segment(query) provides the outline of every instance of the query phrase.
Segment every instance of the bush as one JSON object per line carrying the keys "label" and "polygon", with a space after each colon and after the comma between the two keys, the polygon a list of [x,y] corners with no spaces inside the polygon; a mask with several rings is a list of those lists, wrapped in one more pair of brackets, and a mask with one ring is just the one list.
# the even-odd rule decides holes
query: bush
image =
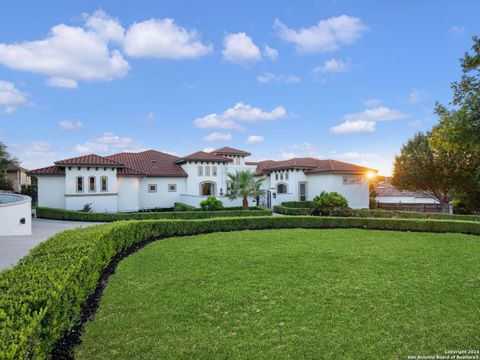
{"label": "bush", "polygon": [[282,202],[281,205],[290,208],[307,208],[314,209],[315,207],[315,205],[313,201],[289,201],[287,202]]}
{"label": "bush", "polygon": [[199,205],[200,205],[202,211],[217,211],[222,209],[223,207],[223,203],[214,196],[208,196],[206,200],[201,201]]}
{"label": "bush", "polygon": [[36,247],[13,268],[0,272],[0,359],[43,359],[48,358],[53,345],[78,322],[82,304],[95,289],[101,273],[115,255],[146,239],[155,239],[174,236],[181,236],[223,231],[292,228],[360,228],[407,231],[450,232],[456,233],[480,234],[480,223],[461,221],[445,221],[408,219],[381,219],[325,217],[253,217],[194,220],[126,221],[65,231],[54,236]]}
{"label": "bush", "polygon": [[348,207],[348,202],[345,197],[340,194],[336,192],[327,192],[323,191],[320,195],[316,196],[313,201],[314,202],[315,210],[319,212],[323,215],[333,215],[344,209]]}
{"label": "bush", "polygon": [[259,208],[247,211],[239,210],[207,211],[201,211],[198,209],[194,211],[151,212],[123,213],[104,213],[86,212],[40,207],[36,210],[37,217],[51,219],[77,221],[102,222],[109,222],[123,220],[143,220],[166,219],[203,219],[215,217],[248,216],[266,216],[271,215],[271,211],[268,209]]}
{"label": "bush", "polygon": [[193,206],[189,205],[179,202],[175,202],[174,205],[174,211],[194,211],[198,209]]}
{"label": "bush", "polygon": [[288,215],[311,215],[312,213],[312,209],[308,207],[298,208],[296,208],[285,206],[283,202],[282,205],[277,205],[273,207],[274,212],[281,214]]}

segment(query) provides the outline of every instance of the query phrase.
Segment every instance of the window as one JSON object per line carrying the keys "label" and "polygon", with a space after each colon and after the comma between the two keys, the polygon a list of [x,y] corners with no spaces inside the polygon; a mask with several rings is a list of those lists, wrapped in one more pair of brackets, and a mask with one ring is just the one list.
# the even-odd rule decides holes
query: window
{"label": "window", "polygon": [[169,184],[168,187],[168,191],[171,192],[176,192],[177,186],[176,188],[176,184]]}
{"label": "window", "polygon": [[101,191],[104,192],[108,191],[108,180],[107,176],[102,176],[101,179]]}
{"label": "window", "polygon": [[198,176],[203,176],[203,166],[198,166]]}
{"label": "window", "polygon": [[89,179],[89,192],[95,192],[96,190],[96,178],[94,176],[90,176]]}
{"label": "window", "polygon": [[288,170],[285,174],[285,180],[289,180],[289,175]]}
{"label": "window", "polygon": [[279,177],[278,173],[275,173],[275,180],[278,180],[279,178]]}
{"label": "window", "polygon": [[81,192],[85,191],[83,189],[83,179],[84,181],[83,177],[77,177],[76,180],[76,190],[77,192]]}
{"label": "window", "polygon": [[212,176],[217,176],[217,166],[212,166]]}
{"label": "window", "polygon": [[155,184],[149,184],[148,187],[148,192],[151,193],[156,193],[157,191],[157,185]]}
{"label": "window", "polygon": [[235,163],[236,165],[240,165],[240,157],[236,157],[235,159]]}
{"label": "window", "polygon": [[287,193],[287,185],[285,184],[277,184],[277,193],[279,194],[283,194]]}
{"label": "window", "polygon": [[210,176],[210,166],[205,166],[205,176]]}
{"label": "window", "polygon": [[282,172],[280,175],[280,180],[284,180],[284,175]]}
{"label": "window", "polygon": [[349,176],[343,176],[342,179],[342,184],[345,185],[357,185],[362,184],[362,176],[358,175],[351,175]]}

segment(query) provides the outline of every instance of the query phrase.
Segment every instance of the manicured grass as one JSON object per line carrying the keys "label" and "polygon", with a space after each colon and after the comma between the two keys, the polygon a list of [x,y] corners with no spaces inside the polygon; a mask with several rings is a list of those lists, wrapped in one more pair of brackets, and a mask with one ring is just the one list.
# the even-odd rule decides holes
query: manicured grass
{"label": "manicured grass", "polygon": [[87,325],[81,344],[76,350],[76,359],[300,359],[406,359],[408,355],[431,355],[454,349],[477,349],[480,342],[480,238],[471,235],[418,233],[362,230],[313,230],[297,229],[217,233],[157,241],[122,261],[110,279],[95,319]]}

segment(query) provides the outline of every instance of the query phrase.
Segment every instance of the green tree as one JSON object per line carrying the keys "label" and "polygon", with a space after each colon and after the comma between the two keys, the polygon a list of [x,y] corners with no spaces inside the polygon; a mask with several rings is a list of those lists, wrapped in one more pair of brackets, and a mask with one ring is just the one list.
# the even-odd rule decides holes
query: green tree
{"label": "green tree", "polygon": [[0,142],[0,190],[13,190],[13,183],[7,178],[6,173],[9,166],[14,164],[18,164],[18,160],[9,153],[7,149],[6,145]]}
{"label": "green tree", "polygon": [[348,207],[348,202],[344,196],[336,192],[327,192],[323,191],[320,195],[316,196],[313,200],[315,208],[315,210],[319,212],[323,215],[335,215],[340,211]]}
{"label": "green tree", "polygon": [[265,178],[266,177],[256,177],[253,172],[247,171],[239,171],[234,174],[228,173],[227,175],[231,183],[227,196],[229,199],[233,200],[237,198],[242,198],[242,206],[244,210],[248,210],[249,206],[248,199],[250,197],[255,198],[265,193],[265,190],[261,189],[261,185]]}
{"label": "green tree", "polygon": [[395,157],[392,185],[404,190],[415,191],[421,191],[425,196],[433,198],[440,202],[444,212],[448,212],[448,207],[451,201],[464,192],[470,186],[472,179],[471,167],[471,162],[465,158],[466,154],[460,151],[443,148],[435,148],[431,146],[430,137],[430,133],[418,133],[402,147],[400,154]]}

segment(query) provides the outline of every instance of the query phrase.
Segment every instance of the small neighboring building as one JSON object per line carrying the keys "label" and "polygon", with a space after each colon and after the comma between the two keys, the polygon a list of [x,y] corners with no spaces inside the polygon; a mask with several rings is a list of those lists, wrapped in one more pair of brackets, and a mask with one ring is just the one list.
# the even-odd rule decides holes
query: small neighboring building
{"label": "small neighboring building", "polygon": [[7,167],[6,175],[8,179],[12,181],[13,185],[13,191],[19,193],[21,190],[22,185],[31,185],[31,178],[28,174],[28,170],[18,165],[12,164]]}
{"label": "small neighboring building", "polygon": [[296,201],[311,200],[323,191],[335,191],[345,196],[351,208],[369,208],[369,188],[367,174],[371,169],[334,160],[322,160],[314,158],[296,158],[284,161],[274,161],[270,160],[255,162],[245,161],[251,154],[247,152],[229,147],[225,147],[209,152],[199,151],[183,157],[179,157],[153,150],[134,153],[125,152],[108,156],[99,156],[94,154],[56,161],[53,166],[34,170],[29,174],[38,178],[38,205],[48,207],[72,210],[81,210],[85,204],[91,204],[94,212],[122,212],[174,206],[175,201],[198,207],[200,202],[210,195],[216,196],[227,206],[240,206],[242,199],[230,200],[227,196],[230,186],[228,175],[245,169],[266,178],[262,185],[267,194],[259,200],[260,205],[270,207],[285,201]]}

